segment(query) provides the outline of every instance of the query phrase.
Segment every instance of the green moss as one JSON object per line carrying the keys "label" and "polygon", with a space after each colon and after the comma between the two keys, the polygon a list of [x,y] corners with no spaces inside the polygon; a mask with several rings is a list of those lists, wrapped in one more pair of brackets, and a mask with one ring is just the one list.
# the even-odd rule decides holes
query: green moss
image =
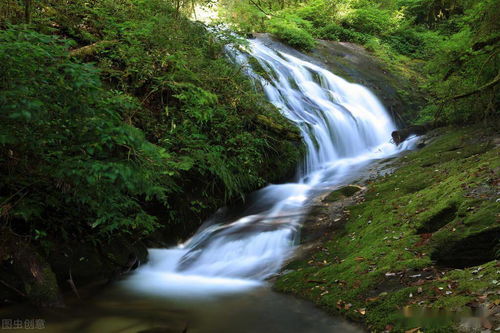
{"label": "green moss", "polygon": [[48,306],[52,306],[56,305],[61,304],[61,299],[60,292],[56,277],[54,273],[49,266],[44,266],[41,271],[41,278],[37,279],[37,283],[25,284],[26,293],[32,304]]}
{"label": "green moss", "polygon": [[271,131],[282,135],[292,140],[300,141],[301,137],[300,132],[296,128],[292,128],[286,125],[288,124],[283,125],[277,122],[277,120],[267,116],[259,114],[255,117],[256,122],[266,127]]}
{"label": "green moss", "polygon": [[262,66],[257,59],[249,55],[248,59],[248,63],[252,70],[257,74],[263,78],[270,82],[276,77],[276,73],[271,69],[268,70],[273,74],[271,74],[265,69]]}
{"label": "green moss", "polygon": [[[352,319],[363,320],[372,331],[383,331],[387,325],[394,325],[393,332],[401,332],[419,326],[426,332],[451,332],[455,326],[452,315],[438,318],[432,316],[406,317],[405,310],[409,306],[428,311],[435,309],[460,310],[484,291],[498,286],[492,284],[497,263],[493,258],[474,254],[477,234],[482,235],[491,242],[486,245],[493,252],[499,248],[494,245],[497,229],[496,215],[498,211],[494,188],[495,171],[500,167],[499,149],[489,144],[493,131],[487,128],[448,128],[431,144],[400,159],[400,167],[394,174],[382,177],[369,185],[363,202],[349,208],[350,216],[344,227],[323,243],[323,247],[306,260],[293,264],[295,270],[279,278],[275,286],[277,290],[295,294],[310,299],[329,310],[342,313]],[[464,261],[477,265],[482,264],[480,273],[477,267],[464,266],[457,270],[451,270],[454,261],[445,266],[436,266],[436,254],[447,253],[456,257],[467,256],[467,250],[474,255],[475,261]],[[344,196],[335,190],[328,198],[333,200]]]}
{"label": "green moss", "polygon": [[324,200],[328,202],[331,202],[343,199],[352,196],[362,189],[358,186],[352,185],[348,185],[334,191],[329,194]]}

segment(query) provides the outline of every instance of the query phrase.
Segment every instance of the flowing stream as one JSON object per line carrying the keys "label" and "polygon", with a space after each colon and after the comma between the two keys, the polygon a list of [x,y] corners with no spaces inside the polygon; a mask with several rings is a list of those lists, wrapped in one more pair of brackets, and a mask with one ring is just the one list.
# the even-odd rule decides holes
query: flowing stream
{"label": "flowing stream", "polygon": [[[348,182],[371,161],[393,155],[406,148],[409,143],[397,147],[390,142],[390,134],[396,128],[384,107],[370,91],[361,85],[353,84],[316,65],[302,60],[289,54],[271,49],[258,40],[250,40],[249,53],[229,49],[228,53],[234,61],[244,67],[248,75],[252,77],[257,86],[262,88],[270,101],[292,122],[299,128],[307,149],[305,161],[299,166],[295,182],[265,187],[252,196],[252,202],[239,216],[230,218],[219,213],[203,225],[191,239],[174,249],[150,249],[150,262],[141,268],[125,283],[130,288],[144,293],[161,294],[171,297],[187,298],[210,297],[217,295],[244,291],[263,284],[265,279],[277,273],[285,261],[293,252],[301,223],[311,201],[319,193]],[[249,64],[249,56],[254,57],[267,75],[259,75]]]}
{"label": "flowing stream", "polygon": [[[305,160],[298,168],[294,182],[267,186],[250,196],[247,205],[236,213],[220,211],[205,223],[193,237],[183,244],[169,249],[150,249],[150,261],[123,281],[107,287],[85,302],[74,301],[67,310],[37,314],[46,321],[46,332],[153,332],[252,333],[256,332],[345,333],[362,332],[360,328],[339,318],[328,315],[307,302],[271,291],[266,279],[277,273],[296,248],[301,224],[313,199],[319,195],[354,180],[375,160],[392,156],[412,145],[411,141],[397,147],[390,143],[390,133],[396,128],[385,109],[373,94],[363,86],[352,84],[324,69],[286,53],[272,50],[259,40],[251,40],[248,53],[228,49],[232,60],[241,65],[254,80],[256,89],[263,89],[270,101],[292,122],[299,128],[307,149]],[[257,60],[266,74],[261,76],[249,65],[249,54]],[[33,314],[24,312],[24,308],[17,314],[3,314],[0,308],[0,317],[31,318]]]}

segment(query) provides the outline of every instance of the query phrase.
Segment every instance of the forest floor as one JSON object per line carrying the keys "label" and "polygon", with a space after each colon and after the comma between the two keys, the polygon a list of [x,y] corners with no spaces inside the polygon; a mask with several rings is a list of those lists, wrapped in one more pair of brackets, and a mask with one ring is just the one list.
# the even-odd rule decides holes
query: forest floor
{"label": "forest floor", "polygon": [[275,282],[275,290],[296,295],[310,300],[327,310],[364,323],[371,332],[407,332],[495,331],[500,329],[500,239],[499,206],[500,136],[494,128],[477,127],[436,129],[426,136],[427,145],[423,148],[392,160],[389,171],[373,180],[336,190],[323,198],[312,209],[303,231],[305,253],[288,264]]}

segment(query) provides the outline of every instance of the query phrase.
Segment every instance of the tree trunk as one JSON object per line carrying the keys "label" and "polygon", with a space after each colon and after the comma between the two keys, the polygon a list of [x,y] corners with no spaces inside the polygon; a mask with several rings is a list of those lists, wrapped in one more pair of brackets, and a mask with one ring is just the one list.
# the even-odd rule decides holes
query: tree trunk
{"label": "tree trunk", "polygon": [[32,0],[24,0],[25,8],[25,22],[26,24],[30,24],[31,22],[31,14]]}

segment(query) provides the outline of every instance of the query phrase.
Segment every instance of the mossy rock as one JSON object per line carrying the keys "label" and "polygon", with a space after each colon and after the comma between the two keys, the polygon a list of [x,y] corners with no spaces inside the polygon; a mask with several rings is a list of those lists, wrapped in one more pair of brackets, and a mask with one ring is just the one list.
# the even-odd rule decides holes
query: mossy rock
{"label": "mossy rock", "polygon": [[272,82],[275,77],[276,79],[277,75],[273,72],[270,74],[266,71],[255,57],[249,56],[248,59],[248,63],[253,71],[257,74],[259,75],[266,80],[270,82]]}
{"label": "mossy rock", "polygon": [[358,192],[362,189],[360,186],[354,185],[349,185],[338,189],[332,192],[328,195],[327,195],[323,201],[326,202],[332,202],[344,199],[352,196]]}
{"label": "mossy rock", "polygon": [[[33,305],[41,307],[60,307],[64,306],[62,297],[56,276],[48,263],[45,259],[30,242],[29,238],[12,233],[8,228],[1,229],[0,248],[2,255],[0,258],[0,273],[8,277],[7,285],[3,277],[1,287],[7,287],[10,291],[4,290],[0,292],[1,295],[7,295],[9,299],[14,299],[20,297]],[[12,290],[16,295],[11,298]]]}
{"label": "mossy rock", "polygon": [[287,138],[296,141],[301,141],[301,136],[298,130],[294,128],[288,126],[286,127],[276,122],[276,120],[261,114],[258,114],[255,119],[257,123],[262,125],[272,131],[280,135],[284,135]]}

